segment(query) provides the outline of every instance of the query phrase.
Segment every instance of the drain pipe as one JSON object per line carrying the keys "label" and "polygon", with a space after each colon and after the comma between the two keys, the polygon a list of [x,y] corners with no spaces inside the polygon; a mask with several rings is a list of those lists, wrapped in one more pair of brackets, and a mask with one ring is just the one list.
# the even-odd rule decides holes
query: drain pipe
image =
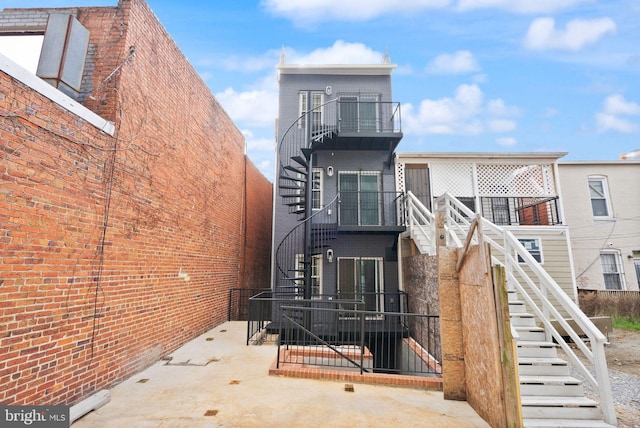
{"label": "drain pipe", "polygon": [[75,405],[70,407],[70,419],[69,423],[71,424],[86,414],[101,407],[109,402],[110,402],[110,392],[107,390],[102,390],[89,397]]}

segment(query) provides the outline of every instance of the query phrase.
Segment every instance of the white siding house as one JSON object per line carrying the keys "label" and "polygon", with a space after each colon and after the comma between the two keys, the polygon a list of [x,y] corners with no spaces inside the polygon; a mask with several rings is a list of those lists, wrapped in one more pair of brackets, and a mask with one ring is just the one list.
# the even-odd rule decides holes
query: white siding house
{"label": "white siding house", "polygon": [[563,190],[562,201],[565,211],[565,220],[570,232],[577,287],[581,289],[604,290],[639,290],[640,272],[640,161],[632,160],[613,161],[566,161],[558,164],[560,180]]}

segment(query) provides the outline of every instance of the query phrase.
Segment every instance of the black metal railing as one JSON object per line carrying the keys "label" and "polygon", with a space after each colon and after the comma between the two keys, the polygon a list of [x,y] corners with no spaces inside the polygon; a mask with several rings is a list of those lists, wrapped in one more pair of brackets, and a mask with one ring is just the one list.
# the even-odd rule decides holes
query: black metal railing
{"label": "black metal railing", "polygon": [[408,307],[408,296],[404,291],[390,292],[343,293],[314,295],[311,299],[304,300],[302,287],[293,287],[282,292],[265,291],[250,297],[248,303],[248,311],[247,344],[260,342],[267,329],[276,334],[280,333],[282,329],[282,312],[281,307],[294,304],[299,305],[308,305],[314,308],[322,308],[352,310],[363,310],[373,308],[382,312],[405,313]]}
{"label": "black metal railing", "polygon": [[[288,166],[300,167],[292,160],[301,156],[304,149],[311,149],[316,147],[328,138],[333,138],[334,134],[342,132],[349,133],[385,134],[392,133],[402,133],[400,102],[365,101],[338,99],[334,99],[304,113],[289,126],[280,139],[278,147],[279,169],[278,186],[292,186],[291,180],[281,177],[291,177],[296,178],[297,172],[285,168]],[[311,120],[311,140],[307,140],[306,125],[307,120]],[[294,196],[299,189],[291,189],[290,195]]]}
{"label": "black metal railing", "polygon": [[562,224],[559,214],[558,197],[481,197],[481,210],[482,215],[496,225],[516,225],[520,226],[529,225],[545,226]]}
{"label": "black metal railing", "polygon": [[248,320],[248,306],[249,298],[262,292],[270,291],[270,288],[232,288],[229,292],[228,321],[244,321]]}
{"label": "black metal railing", "polygon": [[[324,248],[335,238],[337,231],[337,222],[335,212],[338,199],[337,196],[321,210],[315,212],[295,226],[282,240],[276,249],[275,258],[276,263],[275,276],[276,291],[280,292],[286,289],[293,289],[304,285],[305,276],[304,271],[309,267],[305,265],[305,252],[311,256],[322,253]],[[305,249],[306,222],[311,223],[310,241]]]}
{"label": "black metal railing", "polygon": [[339,226],[364,227],[387,227],[404,226],[406,217],[403,201],[403,193],[399,192],[371,191],[341,191],[339,196],[338,211],[338,220]]}
{"label": "black metal railing", "polygon": [[439,361],[435,356],[440,348],[439,338],[432,333],[439,330],[439,317],[435,315],[413,314],[395,312],[377,312],[349,309],[313,307],[314,302],[307,301],[281,306],[283,329],[279,337],[277,365],[286,364],[297,364],[355,371],[360,373],[371,372],[399,374],[438,375],[442,373]]}

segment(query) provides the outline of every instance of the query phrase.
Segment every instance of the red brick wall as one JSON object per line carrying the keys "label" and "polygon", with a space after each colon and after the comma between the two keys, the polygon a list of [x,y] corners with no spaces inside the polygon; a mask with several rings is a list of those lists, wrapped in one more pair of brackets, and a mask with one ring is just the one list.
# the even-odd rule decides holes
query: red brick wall
{"label": "red brick wall", "polygon": [[[116,123],[116,137],[108,136],[0,71],[0,404],[73,404],[95,391],[112,385],[153,363],[188,340],[226,320],[229,289],[239,286],[243,267],[268,265],[268,250],[258,262],[264,231],[247,236],[246,247],[254,262],[244,264],[243,231],[260,230],[271,221],[271,203],[261,202],[262,193],[270,192],[271,186],[251,165],[247,165],[247,222],[244,218],[244,141],[240,133],[143,1],[121,1],[118,8],[81,9],[77,16],[90,31],[95,52],[94,95],[84,104]],[[135,46],[135,57],[123,63],[131,46]],[[107,81],[103,80],[121,63],[121,68]]]}
{"label": "red brick wall", "polygon": [[246,213],[247,223],[245,229],[245,247],[244,288],[270,288],[270,264],[272,217],[272,207],[273,201],[272,186],[252,163],[248,160],[246,172],[247,185],[246,200]]}

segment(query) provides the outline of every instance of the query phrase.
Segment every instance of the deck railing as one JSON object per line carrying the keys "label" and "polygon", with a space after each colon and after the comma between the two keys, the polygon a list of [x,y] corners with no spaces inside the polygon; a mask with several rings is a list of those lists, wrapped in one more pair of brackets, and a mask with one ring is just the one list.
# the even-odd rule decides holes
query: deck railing
{"label": "deck railing", "polygon": [[342,227],[396,227],[405,225],[405,217],[402,193],[393,191],[342,191],[339,193],[338,210],[338,224]]}

